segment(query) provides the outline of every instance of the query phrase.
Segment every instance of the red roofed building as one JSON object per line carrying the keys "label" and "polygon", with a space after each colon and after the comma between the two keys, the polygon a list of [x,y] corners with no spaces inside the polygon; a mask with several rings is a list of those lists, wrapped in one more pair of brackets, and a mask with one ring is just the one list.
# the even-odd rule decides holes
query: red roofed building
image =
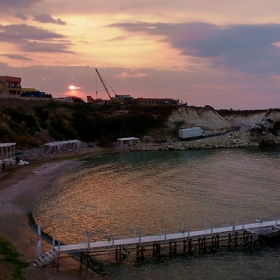
{"label": "red roofed building", "polygon": [[8,76],[0,76],[0,94],[11,94],[20,95],[22,91],[21,84],[21,79],[20,77]]}

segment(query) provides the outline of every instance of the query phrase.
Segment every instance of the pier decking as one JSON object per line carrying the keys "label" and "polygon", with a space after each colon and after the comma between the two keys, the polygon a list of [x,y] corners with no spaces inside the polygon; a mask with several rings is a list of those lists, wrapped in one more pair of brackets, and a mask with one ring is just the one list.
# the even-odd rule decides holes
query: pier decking
{"label": "pier decking", "polygon": [[273,221],[266,221],[243,225],[230,226],[218,228],[195,231],[190,231],[178,233],[170,234],[166,234],[151,236],[136,237],[124,239],[115,240],[113,239],[105,241],[100,241],[89,243],[85,243],[69,245],[55,246],[54,248],[61,253],[70,253],[84,251],[90,251],[108,248],[109,247],[114,247],[138,245],[144,245],[148,243],[160,242],[177,241],[181,239],[191,238],[209,235],[215,235],[223,233],[230,233],[239,231],[243,230],[247,230],[252,233],[255,234],[261,229],[269,227],[273,227],[280,231],[279,223],[280,225],[280,220]]}
{"label": "pier decking", "polygon": [[262,236],[278,236],[280,231],[280,220],[266,221],[260,221],[253,223],[206,229],[196,231],[184,230],[182,225],[182,230],[180,233],[166,234],[167,233],[150,236],[135,236],[131,238],[117,239],[108,236],[108,240],[104,241],[88,242],[69,245],[61,245],[53,246],[53,250],[58,253],[58,258],[60,254],[74,254],[78,253],[82,254],[98,256],[98,252],[115,252],[116,260],[121,259],[121,255],[129,249],[136,250],[138,258],[139,255],[144,256],[144,252],[151,248],[154,256],[159,257],[165,249],[170,253],[175,253],[179,251],[191,254],[196,250],[200,252],[205,251],[209,247],[211,251],[216,250],[224,244],[229,248],[241,245],[251,245]]}

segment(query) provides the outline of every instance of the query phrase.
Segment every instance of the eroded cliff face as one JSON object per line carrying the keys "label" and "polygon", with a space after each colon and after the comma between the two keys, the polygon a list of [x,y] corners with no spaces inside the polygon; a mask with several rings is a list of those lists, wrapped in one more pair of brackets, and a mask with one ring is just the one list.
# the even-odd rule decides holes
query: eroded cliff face
{"label": "eroded cliff face", "polygon": [[256,111],[247,111],[239,112],[237,111],[230,114],[227,114],[223,116],[231,125],[233,127],[240,127],[243,131],[247,133],[250,140],[260,144],[267,145],[278,145],[280,142],[280,111],[277,109],[272,110],[271,108],[270,110]]}
{"label": "eroded cliff face", "polygon": [[224,115],[223,118],[229,122],[231,126],[244,126],[248,128],[249,129],[256,127],[262,127],[267,129],[271,129],[272,128],[279,122],[280,122],[280,111],[276,110],[268,110],[266,111],[250,111],[240,112],[236,111],[232,114]]}
{"label": "eroded cliff face", "polygon": [[[139,149],[154,150],[167,150],[174,149],[183,150],[187,149],[220,148],[254,147],[261,145],[280,145],[280,110],[266,110],[244,111],[229,111],[217,112],[212,108],[190,107],[180,107],[176,110],[174,110],[168,119],[166,129],[169,136],[173,133],[173,137],[167,137],[167,142],[143,148],[139,147]],[[196,126],[202,127],[206,133],[206,137],[190,141],[180,141],[180,139],[174,135],[178,134],[179,128],[188,127],[194,127]]]}
{"label": "eroded cliff face", "polygon": [[231,130],[231,124],[224,118],[218,114],[215,110],[211,108],[193,107],[180,107],[175,111],[173,112],[168,119],[167,124],[168,129],[171,130],[175,129],[193,127],[197,126],[203,128],[205,131],[206,135],[216,134],[217,133],[222,133]]}

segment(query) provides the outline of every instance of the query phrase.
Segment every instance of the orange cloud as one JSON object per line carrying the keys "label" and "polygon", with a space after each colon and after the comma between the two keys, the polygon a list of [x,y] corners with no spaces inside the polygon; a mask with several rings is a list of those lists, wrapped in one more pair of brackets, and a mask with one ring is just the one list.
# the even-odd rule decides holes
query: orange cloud
{"label": "orange cloud", "polygon": [[124,78],[123,79],[134,77],[138,77],[136,78],[140,77],[144,77],[148,75],[147,74],[138,72],[137,73],[133,73],[123,72],[121,74],[116,77],[120,78]]}

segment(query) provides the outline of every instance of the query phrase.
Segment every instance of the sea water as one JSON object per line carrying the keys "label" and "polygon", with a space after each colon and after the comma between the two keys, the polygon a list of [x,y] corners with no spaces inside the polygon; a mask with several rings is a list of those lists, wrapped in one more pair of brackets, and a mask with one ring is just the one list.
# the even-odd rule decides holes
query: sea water
{"label": "sea water", "polygon": [[[279,149],[246,148],[248,149],[228,149],[169,151],[124,152],[83,159],[79,168],[73,172],[60,177],[45,193],[35,207],[34,213],[44,223],[44,231],[67,244],[85,242],[85,232],[89,233],[91,242],[108,239],[114,237],[115,239],[166,233],[177,233],[183,229],[198,230],[207,228],[254,222],[261,216],[263,220],[273,220],[280,217],[279,201],[280,195]],[[191,258],[179,257],[160,261],[150,260],[139,262],[131,259],[117,265],[113,263],[106,265],[107,279],[280,279],[280,247],[269,247],[265,246],[245,252],[221,252],[197,256]]]}

